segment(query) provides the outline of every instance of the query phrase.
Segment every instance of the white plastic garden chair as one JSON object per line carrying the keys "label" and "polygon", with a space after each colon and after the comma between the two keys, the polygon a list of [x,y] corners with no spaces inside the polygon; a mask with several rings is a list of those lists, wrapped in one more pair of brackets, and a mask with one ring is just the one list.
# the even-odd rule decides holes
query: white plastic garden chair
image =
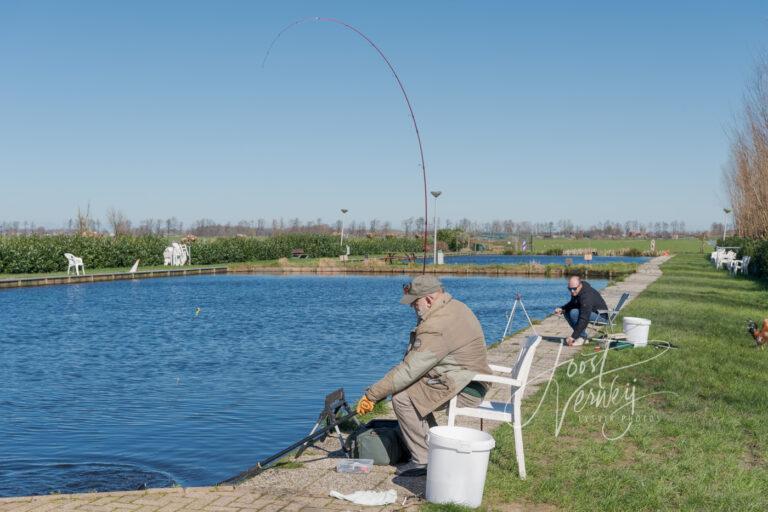
{"label": "white plastic garden chair", "polygon": [[173,248],[174,247],[170,246],[165,248],[163,252],[164,264],[165,266],[172,265],[173,263]]}
{"label": "white plastic garden chair", "polygon": [[734,251],[727,251],[718,259],[716,267],[720,269],[724,267],[728,268],[733,260],[735,260],[737,253]]}
{"label": "white plastic garden chair", "polygon": [[189,252],[187,246],[183,244],[177,242],[173,242],[171,248],[172,246],[172,265],[177,266],[182,266],[186,264],[189,258]]}
{"label": "white plastic garden chair", "polygon": [[749,256],[745,256],[740,260],[735,260],[731,261],[729,268],[731,272],[735,275],[740,272],[745,276],[748,272],[748,267],[751,257]]}
{"label": "white plastic garden chair", "polygon": [[519,475],[521,479],[526,479],[526,471],[523,446],[521,404],[536,349],[542,340],[541,336],[530,336],[526,340],[520,350],[515,365],[511,368],[494,365],[488,365],[495,372],[505,376],[478,374],[474,376],[473,381],[495,383],[510,387],[510,398],[508,402],[483,401],[478,407],[457,407],[457,396],[449,402],[448,415],[448,426],[454,426],[457,415],[481,419],[481,429],[483,419],[512,423],[515,441],[515,449]]}
{"label": "white plastic garden chair", "polygon": [[82,258],[77,257],[70,253],[65,253],[64,255],[68,261],[67,275],[70,275],[70,271],[73,267],[75,269],[76,275],[80,276],[80,271],[81,269],[84,275],[84,266]]}

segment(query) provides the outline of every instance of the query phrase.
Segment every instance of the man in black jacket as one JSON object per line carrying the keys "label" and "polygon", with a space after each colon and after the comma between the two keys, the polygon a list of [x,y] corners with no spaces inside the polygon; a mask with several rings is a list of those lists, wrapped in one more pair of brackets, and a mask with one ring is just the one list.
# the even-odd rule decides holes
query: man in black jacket
{"label": "man in black jacket", "polygon": [[572,334],[566,338],[566,343],[570,346],[583,344],[587,338],[586,328],[589,322],[595,320],[598,316],[598,310],[606,310],[608,309],[604,300],[599,293],[586,282],[581,280],[579,276],[571,276],[568,282],[568,289],[571,295],[570,301],[561,307],[555,309],[555,314],[560,315],[565,314],[566,319],[573,330]]}

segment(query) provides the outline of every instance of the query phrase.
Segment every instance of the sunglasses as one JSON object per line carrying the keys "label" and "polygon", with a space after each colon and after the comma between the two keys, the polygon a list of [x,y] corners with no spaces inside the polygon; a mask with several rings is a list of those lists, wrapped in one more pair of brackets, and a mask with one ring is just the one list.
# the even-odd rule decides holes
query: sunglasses
{"label": "sunglasses", "polygon": [[579,288],[577,287],[568,287],[567,289],[570,291],[575,291]]}

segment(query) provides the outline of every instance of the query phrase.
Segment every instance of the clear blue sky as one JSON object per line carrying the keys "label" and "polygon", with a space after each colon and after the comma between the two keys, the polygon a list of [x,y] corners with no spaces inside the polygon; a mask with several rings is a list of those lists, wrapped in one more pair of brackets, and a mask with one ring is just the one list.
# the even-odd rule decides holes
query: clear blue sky
{"label": "clear blue sky", "polygon": [[706,227],[722,218],[721,170],[728,157],[728,134],[753,64],[768,42],[768,5],[765,1],[717,2],[468,2],[372,2],[129,1],[0,1],[0,220],[26,220],[57,227],[88,203],[99,217],[113,206],[135,220],[175,216],[187,222],[206,217],[221,221],[280,217],[336,221],[341,207],[350,208],[349,220],[384,219],[399,227],[401,219],[421,215],[419,155],[406,107],[389,71],[372,49],[350,31],[328,23],[305,23],[283,34],[263,70],[260,63],[271,40],[287,23],[306,16],[338,17],[358,27],[379,44],[398,70],[411,97],[423,137],[430,187],[443,190],[438,212],[441,217],[546,221],[567,218],[585,226],[604,220],[684,220],[689,227]]}

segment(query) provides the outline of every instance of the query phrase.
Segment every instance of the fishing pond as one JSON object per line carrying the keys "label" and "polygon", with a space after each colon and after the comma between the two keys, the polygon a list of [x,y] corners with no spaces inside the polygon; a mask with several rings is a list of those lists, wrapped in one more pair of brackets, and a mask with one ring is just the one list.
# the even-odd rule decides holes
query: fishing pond
{"label": "fishing pond", "polygon": [[[411,308],[398,304],[407,276],[332,275],[328,276],[276,276],[243,274],[121,281],[0,291],[0,496],[136,489],[142,487],[211,485],[232,476],[307,434],[321,409],[324,395],[342,386],[351,402],[401,359],[416,316]],[[446,277],[442,279],[447,290],[474,310],[484,328],[488,344],[500,338],[516,293],[521,293],[530,315],[539,320],[569,299],[564,279],[512,277]],[[524,316],[517,314],[513,330],[525,326]],[[598,290],[606,286],[606,280],[589,280]]]}

